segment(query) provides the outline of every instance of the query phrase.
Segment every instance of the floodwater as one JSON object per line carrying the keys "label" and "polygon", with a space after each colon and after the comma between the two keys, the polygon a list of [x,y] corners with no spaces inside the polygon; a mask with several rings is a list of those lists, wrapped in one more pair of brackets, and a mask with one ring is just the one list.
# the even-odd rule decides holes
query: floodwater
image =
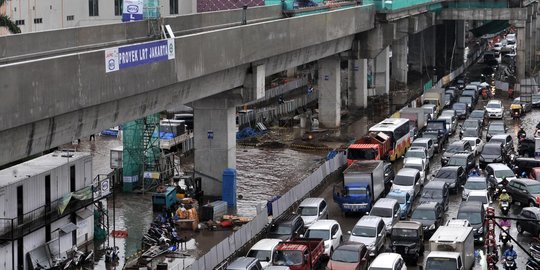
{"label": "floodwater", "polygon": [[[236,213],[240,216],[252,217],[256,215],[256,205],[265,203],[271,196],[283,194],[298,183],[321,163],[325,153],[314,153],[300,152],[289,149],[262,149],[237,147],[237,182],[239,199]],[[104,253],[97,251],[95,269],[121,269],[127,257],[137,253],[141,246],[141,239],[154,217],[151,201],[151,193],[135,194],[118,192],[115,196],[115,211],[113,211],[112,198],[108,201],[108,206],[111,230],[113,230],[113,219],[116,230],[125,230],[129,232],[127,238],[111,238],[96,247],[96,251],[114,245],[119,246],[120,254],[120,260],[117,267],[106,266],[104,262]],[[92,153],[93,159],[93,170],[94,176],[98,174],[107,174],[111,172],[109,150],[121,145],[121,141],[116,138],[104,136],[96,136],[96,142],[83,139],[77,147],[77,151],[87,151]],[[202,255],[227,236],[231,231],[203,231],[197,234],[185,232],[192,240],[188,242],[182,253],[186,255],[179,259],[165,259],[165,262],[184,263],[188,265],[196,258]]]}

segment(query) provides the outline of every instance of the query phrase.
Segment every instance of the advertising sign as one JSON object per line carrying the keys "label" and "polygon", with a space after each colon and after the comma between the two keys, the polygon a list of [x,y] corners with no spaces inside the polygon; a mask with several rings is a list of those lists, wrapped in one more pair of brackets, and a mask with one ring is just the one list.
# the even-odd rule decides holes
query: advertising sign
{"label": "advertising sign", "polygon": [[161,61],[170,60],[175,58],[175,54],[174,39],[165,39],[161,40],[125,46],[110,48],[105,50],[105,69],[107,73],[127,68]]}
{"label": "advertising sign", "polygon": [[144,8],[143,0],[123,0],[123,6],[122,21],[125,22],[143,20],[143,6]]}

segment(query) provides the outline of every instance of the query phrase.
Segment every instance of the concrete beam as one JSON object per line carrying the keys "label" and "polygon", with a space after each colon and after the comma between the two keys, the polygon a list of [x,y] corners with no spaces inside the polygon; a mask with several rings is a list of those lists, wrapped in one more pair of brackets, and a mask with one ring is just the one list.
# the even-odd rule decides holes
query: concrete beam
{"label": "concrete beam", "polygon": [[527,8],[491,8],[479,9],[470,8],[472,9],[456,8],[449,8],[445,9],[442,9],[437,16],[438,20],[501,20],[527,20]]}
{"label": "concrete beam", "polygon": [[436,24],[435,15],[434,13],[429,12],[408,18],[409,22],[408,23],[409,25],[408,30],[409,34],[415,34],[421,32],[425,30]]}
{"label": "concrete beam", "polygon": [[[341,48],[346,47],[350,50],[352,38],[355,34],[372,28],[374,23],[374,6],[364,6],[318,14],[230,28],[175,38],[176,57],[175,61],[163,61],[109,73],[105,73],[105,51],[101,50],[0,66],[0,74],[10,79],[2,81],[0,96],[5,97],[0,108],[0,130],[4,130],[91,107],[180,83],[253,63],[263,63],[275,57],[281,59],[294,58],[298,63],[315,57],[307,56],[303,51],[317,50],[321,57],[334,54]],[[283,67],[290,64],[276,63],[266,64],[266,73],[271,74],[275,66]],[[227,88],[222,87],[214,91],[222,91]],[[27,74],[34,74],[30,79]]]}

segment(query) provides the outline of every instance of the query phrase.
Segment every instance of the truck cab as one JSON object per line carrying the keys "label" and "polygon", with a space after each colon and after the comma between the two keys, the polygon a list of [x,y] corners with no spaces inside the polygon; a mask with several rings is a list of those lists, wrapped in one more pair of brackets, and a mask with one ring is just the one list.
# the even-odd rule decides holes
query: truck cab
{"label": "truck cab", "polygon": [[280,243],[276,246],[273,258],[273,265],[278,266],[287,266],[292,270],[304,270],[317,269],[320,265],[321,259],[324,252],[324,241],[320,238],[312,238],[308,239],[298,239]]}
{"label": "truck cab", "polygon": [[391,141],[388,135],[381,132],[377,133],[378,134],[372,133],[359,139],[349,146],[347,150],[347,160],[349,166],[355,161],[362,160],[379,160],[386,159],[391,148]]}

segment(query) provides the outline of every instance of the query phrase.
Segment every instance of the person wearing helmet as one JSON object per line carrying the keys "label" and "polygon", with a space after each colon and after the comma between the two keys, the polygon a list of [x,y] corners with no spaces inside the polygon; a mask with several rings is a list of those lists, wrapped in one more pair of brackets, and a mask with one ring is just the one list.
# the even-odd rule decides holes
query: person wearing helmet
{"label": "person wearing helmet", "polygon": [[522,125],[520,128],[520,129],[517,134],[518,140],[520,141],[526,138],[526,132],[523,127]]}
{"label": "person wearing helmet", "polygon": [[501,206],[501,202],[505,201],[509,201],[507,202],[511,203],[511,196],[508,194],[506,189],[505,190],[504,188],[499,196],[499,206]]}
{"label": "person wearing helmet", "polygon": [[503,255],[504,258],[509,257],[513,257],[515,261],[516,257],[517,259],[517,254],[515,250],[513,250],[513,245],[510,245],[507,250],[506,249]]}

